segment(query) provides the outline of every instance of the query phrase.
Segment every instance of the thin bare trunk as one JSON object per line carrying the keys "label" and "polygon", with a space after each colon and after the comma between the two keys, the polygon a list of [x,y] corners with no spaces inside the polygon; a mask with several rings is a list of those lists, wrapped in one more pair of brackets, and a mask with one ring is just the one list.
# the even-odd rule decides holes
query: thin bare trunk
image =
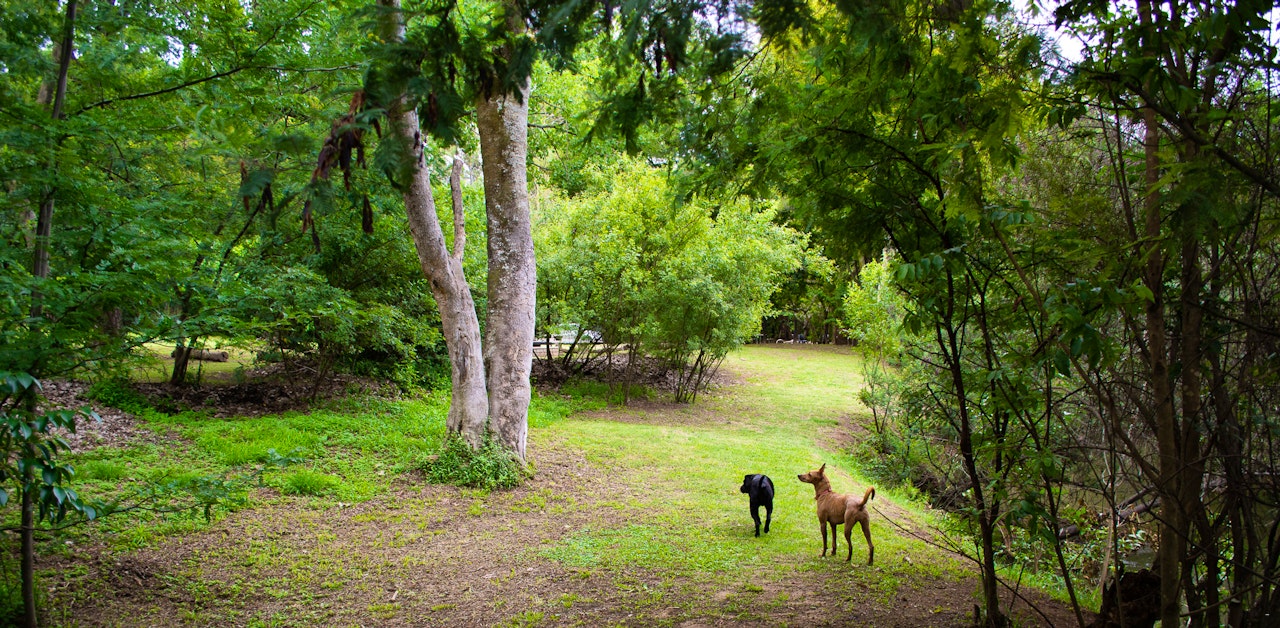
{"label": "thin bare trunk", "polygon": [[[1203,312],[1199,306],[1204,282],[1200,259],[1201,252],[1195,215],[1200,208],[1194,201],[1183,207],[1181,259],[1181,296],[1179,309],[1181,314],[1180,371],[1181,422],[1179,440],[1180,476],[1178,482],[1180,521],[1183,527],[1184,557],[1190,531],[1197,528],[1199,550],[1207,555],[1203,586],[1205,615],[1196,615],[1192,621],[1204,625],[1219,626],[1220,620],[1218,597],[1219,583],[1218,554],[1211,525],[1204,507],[1201,492],[1204,471],[1199,424],[1202,405],[1202,354]],[[1201,601],[1188,595],[1188,604],[1194,609],[1201,607]],[[1184,586],[1198,587],[1193,578],[1184,576]],[[1187,161],[1195,159],[1195,149],[1192,145]],[[1192,565],[1189,560],[1185,568],[1190,569]]]}
{"label": "thin bare trunk", "polygon": [[971,483],[974,508],[978,511],[979,537],[982,555],[979,561],[982,573],[983,595],[986,614],[985,626],[999,628],[1007,625],[1007,620],[1000,609],[999,600],[999,581],[996,573],[994,539],[997,506],[987,500],[983,488],[986,483],[983,475],[978,471],[967,392],[963,376],[962,350],[957,327],[954,320],[956,301],[960,298],[954,285],[955,279],[949,268],[946,273],[948,287],[946,316],[935,324],[937,341],[951,376],[956,402],[958,442],[964,467]]}
{"label": "thin bare trunk", "polygon": [[465,211],[461,181],[461,175],[463,167],[463,156],[460,150],[454,157],[449,181],[451,192],[454,240],[452,258],[460,262],[463,260],[466,239],[465,222]]}
{"label": "thin bare trunk", "polygon": [[22,508],[21,515],[21,592],[24,604],[23,628],[35,628],[38,624],[38,614],[36,606],[34,575],[34,497],[31,489],[36,485],[32,466],[28,465],[23,472]]}
{"label": "thin bare trunk", "polygon": [[[479,447],[485,433],[489,404],[485,391],[485,370],[479,325],[474,302],[461,265],[461,241],[456,246],[455,256],[449,254],[438,219],[429,174],[424,162],[422,137],[416,111],[406,106],[403,95],[387,107],[392,141],[400,141],[410,163],[408,177],[402,193],[409,223],[422,269],[429,282],[440,313],[452,370],[452,401],[447,421],[449,431],[460,435],[473,447]],[[378,0],[388,10],[383,18],[383,36],[388,41],[403,41],[404,29],[398,0]]]}

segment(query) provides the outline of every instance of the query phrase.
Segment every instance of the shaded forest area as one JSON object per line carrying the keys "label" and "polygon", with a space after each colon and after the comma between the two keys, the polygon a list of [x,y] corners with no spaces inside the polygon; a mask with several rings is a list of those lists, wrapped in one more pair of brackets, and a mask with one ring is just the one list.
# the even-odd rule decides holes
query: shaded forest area
{"label": "shaded forest area", "polygon": [[[0,24],[0,172],[8,207],[0,217],[0,400],[6,528],[18,538],[15,602],[35,622],[34,553],[37,533],[120,511],[119,503],[79,497],[61,432],[93,417],[41,404],[40,381],[87,380],[101,398],[157,413],[133,388],[158,363],[172,391],[202,385],[192,352],[231,350],[247,362],[224,373],[230,381],[288,381],[288,395],[310,400],[360,378],[389,383],[405,395],[449,390],[447,427],[457,459],[483,451],[523,469],[534,372],[553,384],[606,375],[624,404],[657,369],[678,401],[694,403],[727,354],[751,339],[852,340],[863,358],[868,428],[855,445],[881,480],[911,486],[951,512],[982,572],[982,625],[1003,626],[1001,570],[1021,564],[1059,579],[1082,625],[1084,589],[1107,583],[1098,625],[1263,626],[1280,614],[1280,426],[1280,179],[1277,175],[1274,6],[1266,2],[1062,2],[1051,7],[990,0],[803,3],[790,0],[454,1],[69,2],[38,4],[4,0]],[[205,484],[181,494],[207,510],[235,492]],[[1085,42],[1079,57],[1062,57],[1049,34]],[[286,451],[254,460],[255,465],[289,465]]]}

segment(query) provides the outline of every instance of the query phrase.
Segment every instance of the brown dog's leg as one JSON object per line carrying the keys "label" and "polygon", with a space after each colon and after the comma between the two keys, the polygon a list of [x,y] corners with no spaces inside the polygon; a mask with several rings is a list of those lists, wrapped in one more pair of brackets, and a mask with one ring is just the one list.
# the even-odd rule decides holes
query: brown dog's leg
{"label": "brown dog's leg", "polygon": [[853,520],[847,517],[844,527],[844,534],[848,551],[846,562],[850,562],[852,554],[851,534],[853,527]]}
{"label": "brown dog's leg", "polygon": [[831,529],[832,542],[831,553],[833,557],[837,556],[838,540],[838,524],[833,522],[829,522]]}
{"label": "brown dog's leg", "polygon": [[[822,535],[823,543],[823,548],[821,556],[825,557],[827,550],[827,522],[820,520],[820,526]],[[834,543],[834,537],[833,540]]]}
{"label": "brown dog's leg", "polygon": [[868,566],[872,565],[874,561],[874,546],[871,539],[871,535],[869,527],[869,517],[865,516],[859,520],[868,546]]}

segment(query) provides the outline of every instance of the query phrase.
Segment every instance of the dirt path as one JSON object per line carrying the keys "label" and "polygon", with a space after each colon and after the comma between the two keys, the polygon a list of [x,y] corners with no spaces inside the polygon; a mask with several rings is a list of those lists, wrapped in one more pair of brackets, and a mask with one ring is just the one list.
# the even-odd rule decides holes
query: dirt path
{"label": "dirt path", "polygon": [[[763,539],[751,538],[735,487],[716,487],[709,503],[699,482],[682,482],[681,461],[581,447],[582,434],[642,422],[652,437],[706,439],[725,431],[769,430],[769,421],[742,413],[742,391],[732,386],[706,405],[695,409],[652,402],[575,419],[561,429],[534,430],[529,444],[537,465],[536,479],[517,489],[490,494],[425,484],[410,474],[401,479],[391,494],[355,505],[260,494],[256,508],[235,513],[194,534],[167,537],[142,550],[115,552],[99,547],[42,562],[61,574],[49,590],[49,625],[216,626],[626,625],[631,626],[957,626],[966,624],[976,601],[977,581],[968,567],[919,543],[899,554],[891,526],[876,522],[877,565],[860,565],[862,546],[855,544],[854,564],[817,556],[819,540],[800,493],[790,494],[790,512],[775,512],[775,531]],[[1015,613],[1025,625],[1075,625],[1074,614],[1034,593],[1049,622],[1023,607]],[[875,502],[880,514],[916,525],[907,510],[887,498]],[[751,386],[760,375],[743,370],[739,386]],[[920,560],[948,563],[944,567],[916,565]],[[724,509],[696,506],[730,500]]]}

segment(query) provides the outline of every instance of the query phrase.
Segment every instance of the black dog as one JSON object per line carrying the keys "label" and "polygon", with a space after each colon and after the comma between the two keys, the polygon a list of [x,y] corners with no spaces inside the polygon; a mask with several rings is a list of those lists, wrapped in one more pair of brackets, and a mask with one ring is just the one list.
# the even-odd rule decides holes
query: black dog
{"label": "black dog", "polygon": [[741,487],[740,492],[749,494],[750,502],[750,511],[755,524],[755,536],[760,537],[760,524],[759,509],[762,505],[766,510],[766,516],[764,532],[768,534],[773,506],[774,487],[769,477],[763,474],[752,474],[744,476],[744,481]]}

